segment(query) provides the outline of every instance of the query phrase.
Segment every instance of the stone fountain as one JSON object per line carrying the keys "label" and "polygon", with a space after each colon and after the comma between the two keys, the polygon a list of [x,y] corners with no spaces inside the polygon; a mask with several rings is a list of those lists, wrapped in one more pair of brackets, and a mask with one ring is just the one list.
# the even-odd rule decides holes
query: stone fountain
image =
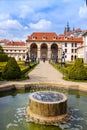
{"label": "stone fountain", "polygon": [[54,125],[52,124],[59,123],[61,121],[65,120],[66,119],[68,114],[67,113],[67,97],[63,94],[58,92],[50,91],[38,91],[40,92],[35,92],[30,95],[29,98],[29,104],[26,109],[26,112],[29,117],[33,122],[38,123],[49,125]]}

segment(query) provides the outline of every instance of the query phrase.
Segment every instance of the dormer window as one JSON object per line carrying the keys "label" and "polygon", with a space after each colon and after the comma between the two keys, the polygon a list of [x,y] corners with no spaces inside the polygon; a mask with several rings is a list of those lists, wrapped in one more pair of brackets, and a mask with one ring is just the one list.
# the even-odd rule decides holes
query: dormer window
{"label": "dormer window", "polygon": [[67,37],[64,37],[65,40],[67,40]]}
{"label": "dormer window", "polygon": [[56,40],[58,38],[55,36],[54,35],[53,40]]}
{"label": "dormer window", "polygon": [[32,40],[36,40],[37,38],[38,37],[34,36],[33,35]]}
{"label": "dormer window", "polygon": [[41,38],[44,40],[48,39],[47,38],[45,35]]}

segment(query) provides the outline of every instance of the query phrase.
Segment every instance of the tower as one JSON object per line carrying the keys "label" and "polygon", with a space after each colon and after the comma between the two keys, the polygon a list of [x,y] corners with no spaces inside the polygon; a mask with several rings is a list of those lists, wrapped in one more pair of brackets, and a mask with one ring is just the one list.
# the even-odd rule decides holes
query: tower
{"label": "tower", "polygon": [[67,26],[65,27],[64,34],[67,34],[65,33],[70,32],[69,22],[67,22]]}
{"label": "tower", "polygon": [[66,31],[69,32],[70,32],[69,22],[67,22],[67,24]]}

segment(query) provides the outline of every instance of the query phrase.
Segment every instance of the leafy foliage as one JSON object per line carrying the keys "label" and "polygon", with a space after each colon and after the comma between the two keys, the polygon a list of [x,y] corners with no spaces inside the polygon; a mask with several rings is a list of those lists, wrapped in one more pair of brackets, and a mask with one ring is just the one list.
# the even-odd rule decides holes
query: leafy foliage
{"label": "leafy foliage", "polygon": [[4,51],[1,45],[0,46],[0,54],[3,54],[4,52]]}
{"label": "leafy foliage", "polygon": [[3,62],[8,61],[8,57],[7,54],[5,54],[3,49],[1,45],[0,46],[0,62]]}
{"label": "leafy foliage", "polygon": [[4,79],[8,79],[7,80],[20,78],[21,74],[21,71],[15,59],[16,58],[10,58],[8,62],[4,68],[3,73],[2,71],[2,76]]}
{"label": "leafy foliage", "polygon": [[69,79],[80,80],[86,80],[87,78],[87,72],[85,66],[84,68],[83,59],[81,58],[77,58],[73,66],[69,69],[68,73],[68,77]]}

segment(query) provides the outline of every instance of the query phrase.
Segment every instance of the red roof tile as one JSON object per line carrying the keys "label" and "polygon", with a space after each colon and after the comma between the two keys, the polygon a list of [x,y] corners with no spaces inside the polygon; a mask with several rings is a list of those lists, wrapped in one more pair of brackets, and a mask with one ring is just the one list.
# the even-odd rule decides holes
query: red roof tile
{"label": "red roof tile", "polygon": [[[32,42],[43,41],[41,42],[45,41],[50,42],[48,41],[57,42],[78,42],[82,43],[83,41],[83,39],[81,38],[70,38],[72,37],[68,38],[66,36],[66,39],[64,34],[57,35],[56,33],[52,33],[48,32],[50,33],[46,32],[47,33],[43,32],[35,32],[33,33],[29,36],[28,37],[27,41],[26,39],[27,42],[31,41]],[[47,38],[44,40],[43,37]],[[54,39],[55,36],[56,39]]]}
{"label": "red roof tile", "polygon": [[27,44],[23,42],[21,42],[12,41],[6,44],[8,46],[25,46]]}
{"label": "red roof tile", "polygon": [[0,39],[0,43],[6,43],[11,42],[9,40],[5,39],[1,40]]}

